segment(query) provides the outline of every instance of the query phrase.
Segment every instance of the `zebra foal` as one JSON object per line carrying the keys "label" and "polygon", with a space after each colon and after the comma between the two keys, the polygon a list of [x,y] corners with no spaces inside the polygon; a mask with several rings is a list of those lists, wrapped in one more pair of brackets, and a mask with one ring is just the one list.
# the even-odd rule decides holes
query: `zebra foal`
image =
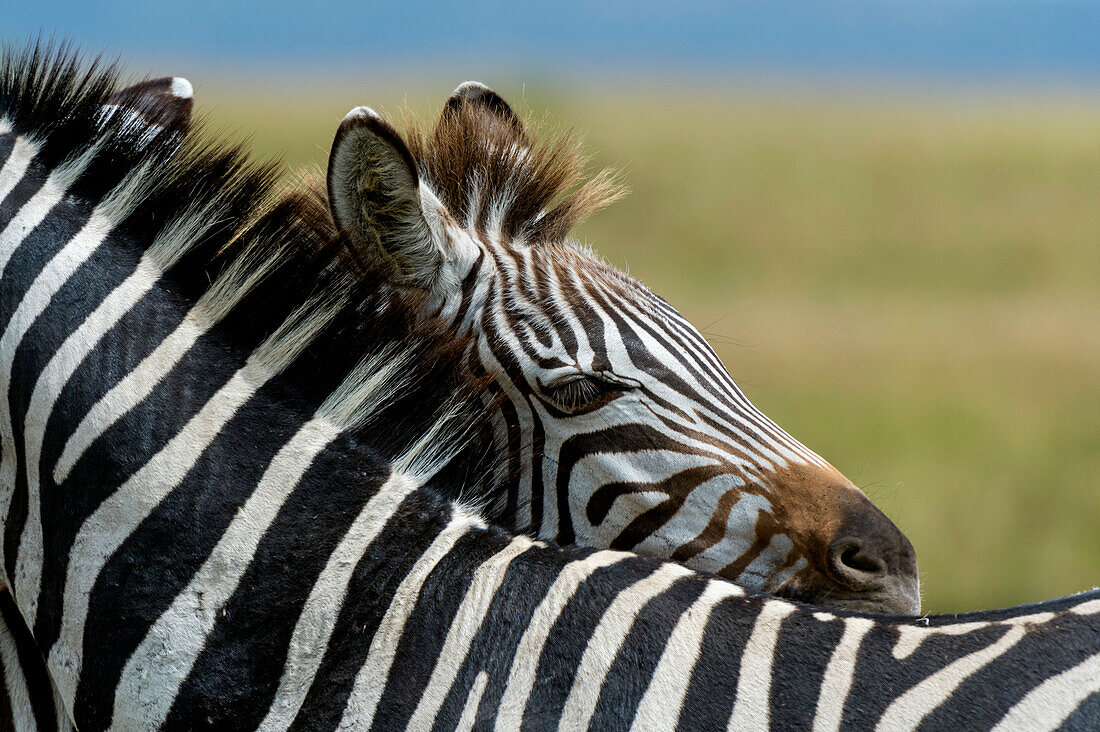
{"label": "zebra foal", "polygon": [[[0,174],[0,349],[4,574],[66,708],[81,729],[218,728],[664,728],[705,729],[957,726],[1090,729],[1100,719],[1100,592],[961,618],[878,617],[763,596],[720,578],[627,552],[567,547],[504,531],[451,499],[462,485],[495,481],[478,384],[466,383],[465,343],[439,336],[440,322],[420,319],[431,295],[386,287],[388,273],[351,260],[315,198],[275,199],[265,176],[225,151],[186,148],[119,123],[92,123],[114,79],[98,71],[82,75],[52,59],[10,60],[0,75],[1,144],[8,150]],[[365,186],[360,211],[378,203]],[[362,179],[386,178],[384,166]]]}
{"label": "zebra foal", "polygon": [[489,390],[500,397],[494,411],[495,443],[505,468],[503,488],[484,498],[484,514],[497,526],[560,543],[628,550],[672,560],[793,599],[853,609],[917,613],[920,606],[915,554],[906,537],[843,475],[760,413],[737,387],[703,336],[665,301],[571,240],[569,230],[589,212],[615,199],[617,190],[606,171],[582,184],[583,158],[573,140],[530,135],[505,100],[481,84],[467,81],[452,94],[434,128],[412,127],[403,135],[368,107],[354,109],[339,128],[330,154],[326,190],[334,220],[345,231],[358,256],[381,267],[390,288],[420,294],[426,311],[469,341],[469,372],[490,379]]}

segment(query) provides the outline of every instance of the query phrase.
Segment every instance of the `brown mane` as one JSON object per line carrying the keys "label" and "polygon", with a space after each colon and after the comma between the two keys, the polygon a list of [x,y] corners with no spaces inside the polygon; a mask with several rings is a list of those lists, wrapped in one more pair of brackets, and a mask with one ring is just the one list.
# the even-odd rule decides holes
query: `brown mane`
{"label": "brown mane", "polygon": [[448,110],[431,131],[414,123],[405,132],[404,137],[417,164],[419,173],[461,225],[483,231],[494,226],[506,240],[519,239],[531,243],[560,241],[589,214],[621,198],[626,193],[613,170],[605,169],[586,180],[585,169],[588,162],[576,134],[539,134],[532,140],[519,124],[500,119],[480,105],[461,104]]}

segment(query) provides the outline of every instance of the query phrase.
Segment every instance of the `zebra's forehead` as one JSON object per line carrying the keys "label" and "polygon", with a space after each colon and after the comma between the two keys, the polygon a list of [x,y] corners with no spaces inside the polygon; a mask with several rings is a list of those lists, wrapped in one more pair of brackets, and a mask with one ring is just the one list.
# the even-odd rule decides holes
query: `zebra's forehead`
{"label": "zebra's forehead", "polygon": [[583,307],[600,312],[611,310],[620,311],[630,306],[643,312],[656,322],[665,323],[672,321],[687,322],[667,301],[649,290],[646,286],[607,262],[589,247],[572,241],[558,243],[502,248],[505,253],[497,255],[498,266],[510,286],[502,289],[501,295],[508,311],[518,315],[548,318],[551,324],[562,324],[564,315],[555,305],[569,307],[574,313],[584,312]]}

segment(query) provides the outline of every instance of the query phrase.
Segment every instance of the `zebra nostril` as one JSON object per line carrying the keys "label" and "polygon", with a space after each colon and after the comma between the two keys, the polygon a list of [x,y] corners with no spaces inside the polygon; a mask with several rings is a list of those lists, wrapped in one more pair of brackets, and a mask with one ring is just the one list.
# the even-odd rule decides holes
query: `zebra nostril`
{"label": "zebra nostril", "polygon": [[853,537],[846,537],[835,541],[828,548],[828,566],[835,579],[842,584],[861,590],[876,583],[887,574],[887,564],[879,554],[860,540]]}

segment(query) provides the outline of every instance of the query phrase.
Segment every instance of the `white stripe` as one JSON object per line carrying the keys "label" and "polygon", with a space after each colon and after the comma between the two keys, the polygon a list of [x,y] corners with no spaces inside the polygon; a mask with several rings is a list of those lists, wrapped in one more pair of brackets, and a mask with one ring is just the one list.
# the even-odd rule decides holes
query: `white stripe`
{"label": "white stripe", "polygon": [[[62,247],[44,266],[22,297],[0,340],[0,394],[7,394],[15,351],[27,331],[47,307],[55,294],[102,243],[114,227],[114,222],[124,219],[140,199],[147,167],[128,173],[100,202],[77,234]],[[24,240],[28,232],[39,223],[96,154],[101,143],[97,142],[85,150],[82,154],[54,170],[43,186],[19,212],[0,236],[0,278],[14,252]],[[33,625],[36,616],[40,570],[41,526],[38,514],[38,483],[35,479],[29,503],[31,508],[21,541],[28,544],[19,552],[14,581],[16,595],[25,598],[24,610],[29,623]],[[5,486],[0,503],[0,516],[6,517],[9,508],[15,471],[10,414],[6,409],[1,429],[4,445],[0,463],[0,485]],[[30,469],[38,470],[37,459]]]}
{"label": "white stripe", "polygon": [[862,641],[874,624],[870,619],[853,617],[844,619],[844,631],[826,667],[820,691],[813,724],[813,732],[822,732],[839,729],[842,721],[842,713],[852,685],[857,658]]}
{"label": "white stripe", "polygon": [[[487,373],[494,374],[497,383],[516,411],[516,424],[511,427],[517,430],[520,440],[519,455],[527,455],[532,448],[531,443],[534,428],[535,418],[527,399],[513,399],[510,395],[518,391],[493,353],[486,339],[482,338],[478,341],[479,358]],[[542,522],[538,527],[531,526],[533,518],[532,503],[532,460],[522,459],[519,463],[520,473],[518,481],[516,500],[517,507],[516,526],[526,529],[533,528],[538,532],[539,538],[550,539],[557,533],[557,520],[556,497],[552,490],[544,490]],[[499,328],[499,335],[502,339],[514,337],[507,332],[507,318],[503,310],[504,293],[497,291],[493,309],[489,317]]]}
{"label": "white stripe", "polygon": [[[587,331],[576,315],[572,305],[562,291],[562,283],[558,282],[557,271],[554,267],[547,267],[543,276],[550,298],[557,305],[557,309],[566,322],[557,321],[556,327],[570,330],[576,341],[576,346],[571,357],[578,363],[586,366],[592,364],[595,356],[594,350],[589,343]],[[569,269],[565,271],[565,277],[571,280],[574,290],[583,291],[583,287],[576,275],[575,270]],[[548,309],[548,304],[544,302],[541,307]],[[559,357],[562,351],[558,351]]]}
{"label": "white stripe", "polygon": [[[701,534],[717,512],[716,508],[727,494],[734,494],[735,501],[728,511],[725,529],[718,541],[691,559],[692,569],[717,573],[745,555],[752,547],[755,541],[755,526],[761,512],[769,513],[775,510],[769,500],[761,495],[745,492],[745,482],[740,475],[726,473],[710,479],[692,491],[676,516],[670,522],[678,520],[681,513],[694,510],[695,531],[693,537]],[[665,536],[676,536],[665,530],[661,530]],[[667,547],[662,553],[668,553]]]}
{"label": "white stripe", "polygon": [[993,728],[995,732],[1036,728],[1041,719],[1043,729],[1053,729],[1059,726],[1091,695],[1100,691],[1100,654],[1096,654],[1075,666],[1046,680],[1031,691],[1012,707],[1002,720]]}
{"label": "white stripe", "polygon": [[727,727],[732,732],[747,732],[751,730],[767,730],[770,725],[770,696],[772,668],[779,630],[783,620],[795,610],[795,605],[779,601],[766,601],[758,616],[741,658],[735,701]]}
{"label": "white stripe", "polygon": [[980,629],[990,627],[991,622],[973,621],[940,626],[926,627],[911,625],[900,625],[896,627],[898,638],[892,651],[893,657],[898,660],[903,660],[916,651],[923,642],[929,637],[941,635],[957,636],[966,634]]}
{"label": "white stripe", "polygon": [[604,613],[589,639],[575,675],[573,684],[564,706],[558,729],[563,730],[586,729],[590,723],[609,670],[639,614],[648,602],[669,588],[678,579],[694,573],[681,565],[663,564],[652,574],[619,593]]}
{"label": "white stripe", "polygon": [[1100,598],[1084,602],[1070,609],[1070,611],[1076,614],[1087,615],[1096,614],[1100,613]]}
{"label": "white stripe", "polygon": [[[784,563],[794,547],[793,541],[786,534],[776,533],[771,536],[768,543],[740,574],[736,580],[741,584],[760,589],[776,587],[780,581],[775,575],[778,570]],[[789,569],[782,574],[789,574]]]}
{"label": "white stripe", "polygon": [[676,729],[693,671],[701,653],[705,629],[715,606],[724,599],[745,594],[739,586],[711,580],[702,594],[681,616],[665,645],[662,655],[639,705],[631,727],[632,732],[657,732],[664,729],[670,732]]}
{"label": "white stripe", "polygon": [[[92,215],[81,230],[45,265],[24,294],[7,325],[0,342],[0,394],[7,395],[11,377],[15,352],[26,333],[50,303],[54,296],[84,262],[97,250],[114,227],[100,215]],[[36,478],[33,485],[34,491],[28,495],[29,511],[20,542],[13,582],[13,594],[22,599],[22,608],[30,626],[35,623],[41,567],[42,530],[39,512],[38,482]],[[31,463],[28,456],[28,472],[38,473],[38,455]],[[9,476],[18,467],[5,465],[0,475]],[[9,433],[11,414],[5,417],[5,438]]]}
{"label": "white stripe", "polygon": [[[706,413],[732,433],[740,436],[748,445],[753,455],[765,463],[764,468],[775,471],[791,462],[803,462],[790,449],[775,440],[774,436],[762,431],[746,413],[735,410],[717,408],[709,402],[690,399],[691,406],[700,412]],[[640,326],[634,329],[647,350],[662,363],[677,363],[677,355],[669,352],[644,328]],[[651,329],[659,333],[665,329],[640,309],[640,305],[625,299],[617,300],[622,305],[621,316],[633,318],[636,322],[649,324]],[[701,382],[685,370],[676,374],[696,393],[705,398],[711,394]],[[663,396],[674,404],[683,405],[686,396],[672,389],[665,389]]]}
{"label": "white stripe", "polygon": [[256,489],[239,510],[211,553],[186,587],[150,628],[127,662],[115,691],[113,719],[116,725],[134,724],[139,719],[143,728],[153,729],[163,724],[182,683],[187,677],[225,605],[232,596],[253,559],[258,545],[303,474],[339,431],[327,422],[311,421],[305,424],[275,456],[266,469]]}
{"label": "white stripe", "polygon": [[[219,217],[217,205],[209,204],[189,209],[165,226],[142,256],[133,272],[111,292],[65,341],[39,375],[34,387],[27,411],[24,429],[28,491],[30,498],[28,518],[21,545],[20,561],[28,560],[34,564],[26,570],[33,576],[41,573],[41,523],[39,495],[40,471],[45,468],[39,465],[46,423],[53,410],[58,396],[75,371],[102,339],[137,302],[154,287],[163,272],[181,257]],[[99,208],[119,214],[118,199],[137,194],[121,185]],[[37,601],[37,591],[31,597]]]}
{"label": "white stripe", "polygon": [[328,646],[336,620],[343,605],[352,573],[365,553],[383,530],[406,497],[417,487],[417,483],[406,476],[397,474],[391,476],[363,508],[329,559],[313,587],[294,628],[280,683],[266,716],[258,729],[279,730],[288,728],[295,718],[314,680]]}
{"label": "white stripe", "polygon": [[4,689],[0,691],[8,696],[15,730],[30,731],[38,729],[33,713],[29,689],[18,654],[16,642],[7,623],[0,623],[0,660],[3,666]]}
{"label": "white stripe", "polygon": [[61,696],[54,681],[50,678],[51,691],[57,725],[58,732],[73,732],[75,727],[70,720],[65,701]]}
{"label": "white stripe", "polygon": [[191,99],[193,96],[193,86],[186,78],[180,77],[173,77],[170,88],[171,94],[179,98],[186,99]]}
{"label": "white stripe", "polygon": [[409,730],[427,729],[431,727],[451,688],[462,664],[469,654],[471,642],[478,631],[513,559],[536,543],[524,536],[517,536],[502,550],[482,564],[475,572],[470,585],[455,615],[443,645],[437,656],[435,667],[408,725]]}
{"label": "white stripe", "polygon": [[76,682],[81,672],[84,628],[87,617],[90,592],[108,559],[195,464],[203,452],[238,410],[271,375],[269,371],[250,360],[204,406],[167,445],[101,504],[83,523],[72,545],[66,579],[62,620],[58,639],[50,652],[48,666],[65,699],[75,699]]}
{"label": "white stripe", "polygon": [[887,732],[904,729],[915,729],[921,721],[946,701],[966,679],[1006,652],[1022,639],[1028,630],[1024,625],[1012,625],[997,641],[982,649],[963,656],[920,682],[906,692],[888,707],[876,726],[876,730]]}
{"label": "white stripe", "polygon": [[[456,732],[467,732],[472,729],[477,719],[477,712],[489,677],[485,671],[481,671],[477,676],[471,688],[459,720],[456,726]],[[414,730],[411,724],[407,729]]]}
{"label": "white stripe", "polygon": [[953,636],[966,634],[981,629],[997,625],[1033,625],[1047,622],[1055,617],[1053,612],[1028,613],[1027,614],[996,621],[977,621],[957,623],[939,626],[925,627],[918,625],[897,625],[898,639],[893,650],[894,658],[901,660],[913,653],[929,637],[942,635]]}
{"label": "white stripe", "polygon": [[481,518],[456,511],[449,524],[436,538],[401,582],[379,626],[373,636],[366,661],[358,672],[341,721],[339,728],[367,729],[371,727],[382,693],[388,685],[388,677],[397,649],[405,630],[405,624],[415,608],[421,589],[430,572],[443,557],[451,551],[457,541],[472,529],[484,527]]}
{"label": "white stripe", "polygon": [[[25,137],[21,136],[15,138],[12,148],[3,166],[0,170],[0,202],[2,202],[18,183],[22,181],[37,151],[37,146],[33,144]],[[0,130],[0,134],[6,134],[9,130]]]}
{"label": "white stripe", "polygon": [[508,677],[508,682],[497,709],[496,730],[508,730],[519,729],[527,702],[533,687],[540,657],[550,632],[563,609],[581,585],[593,572],[635,555],[623,552],[602,551],[594,553],[583,559],[566,564],[534,612],[518,645]]}

